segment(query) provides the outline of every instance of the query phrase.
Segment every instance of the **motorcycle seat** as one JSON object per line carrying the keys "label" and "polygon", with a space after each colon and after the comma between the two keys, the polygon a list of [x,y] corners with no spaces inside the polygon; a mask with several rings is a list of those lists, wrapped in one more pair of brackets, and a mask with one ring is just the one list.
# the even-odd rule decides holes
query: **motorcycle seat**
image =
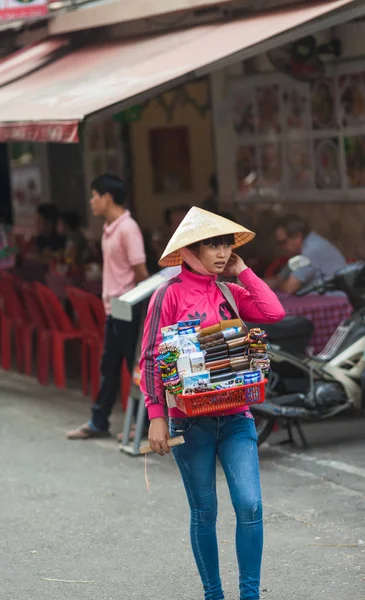
{"label": "motorcycle seat", "polygon": [[287,316],[280,322],[273,324],[266,325],[265,330],[268,334],[270,341],[274,342],[283,340],[292,339],[305,336],[311,336],[313,333],[314,327],[312,322],[305,317],[297,316]]}

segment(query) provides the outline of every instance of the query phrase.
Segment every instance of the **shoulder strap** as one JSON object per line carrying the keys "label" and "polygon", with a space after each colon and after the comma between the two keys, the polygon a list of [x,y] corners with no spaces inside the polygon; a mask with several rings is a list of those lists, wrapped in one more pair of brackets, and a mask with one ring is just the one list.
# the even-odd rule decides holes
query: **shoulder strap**
{"label": "shoulder strap", "polygon": [[216,281],[216,284],[222,293],[228,303],[233,310],[234,310],[236,317],[240,319],[242,323],[242,327],[243,331],[247,333],[248,329],[246,325],[242,320],[239,314],[239,311],[236,302],[232,293],[228,286],[225,283]]}

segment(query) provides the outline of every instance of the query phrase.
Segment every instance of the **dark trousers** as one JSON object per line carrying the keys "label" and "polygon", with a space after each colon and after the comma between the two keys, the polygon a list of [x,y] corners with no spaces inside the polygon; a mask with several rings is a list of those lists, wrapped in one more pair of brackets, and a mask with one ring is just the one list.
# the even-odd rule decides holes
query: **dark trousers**
{"label": "dark trousers", "polygon": [[89,425],[94,429],[98,431],[108,431],[109,427],[109,418],[116,400],[120,384],[122,360],[126,360],[129,372],[132,373],[134,364],[139,332],[141,313],[139,307],[135,307],[133,314],[133,318],[132,322],[123,321],[109,316],[106,321],[103,354],[100,367],[101,375],[101,381],[98,396],[92,410],[92,417]]}

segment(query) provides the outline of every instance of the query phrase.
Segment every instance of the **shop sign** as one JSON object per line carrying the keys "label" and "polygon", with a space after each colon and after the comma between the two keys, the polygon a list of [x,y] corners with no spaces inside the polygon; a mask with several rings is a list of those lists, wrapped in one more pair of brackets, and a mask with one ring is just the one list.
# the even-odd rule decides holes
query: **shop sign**
{"label": "shop sign", "polygon": [[134,106],[129,108],[124,111],[121,112],[114,116],[115,120],[120,122],[127,123],[139,121],[141,118],[142,109],[141,105],[136,105]]}
{"label": "shop sign", "polygon": [[28,123],[9,124],[0,122],[0,142],[17,141],[47,142],[62,143],[76,143],[79,141],[78,130],[78,122]]}
{"label": "shop sign", "polygon": [[48,13],[48,4],[47,0],[0,0],[0,21],[32,18],[44,16]]}

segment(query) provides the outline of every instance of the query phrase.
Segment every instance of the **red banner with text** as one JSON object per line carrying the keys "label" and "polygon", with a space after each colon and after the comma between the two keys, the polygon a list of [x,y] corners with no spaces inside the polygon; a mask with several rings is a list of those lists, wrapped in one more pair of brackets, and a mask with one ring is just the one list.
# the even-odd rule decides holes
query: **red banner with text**
{"label": "red banner with text", "polygon": [[69,122],[25,123],[12,124],[0,122],[0,142],[19,141],[47,142],[62,143],[78,143],[79,140],[78,129],[79,122]]}
{"label": "red banner with text", "polygon": [[48,11],[48,4],[47,0],[0,0],[0,21],[33,18],[41,17],[47,15]]}

